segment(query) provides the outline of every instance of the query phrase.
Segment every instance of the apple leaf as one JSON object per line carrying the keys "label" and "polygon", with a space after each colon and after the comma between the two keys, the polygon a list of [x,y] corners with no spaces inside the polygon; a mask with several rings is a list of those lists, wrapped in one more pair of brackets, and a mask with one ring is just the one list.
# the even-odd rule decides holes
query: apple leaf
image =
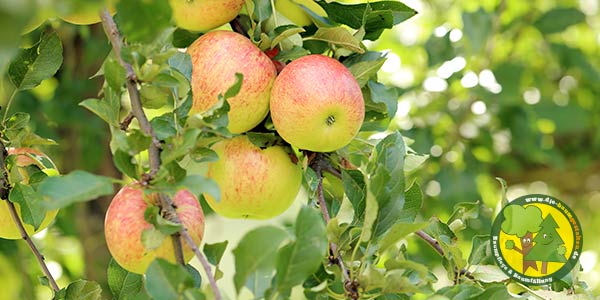
{"label": "apple leaf", "polygon": [[164,218],[160,213],[160,208],[157,206],[148,206],[144,213],[144,217],[145,221],[153,225],[155,229],[156,229],[165,235],[170,235],[180,231],[182,228],[181,224],[174,223]]}
{"label": "apple leaf", "polygon": [[397,221],[400,222],[412,223],[416,218],[422,206],[423,196],[420,185],[415,181],[407,190],[405,193],[405,203],[402,211],[399,216]]}
{"label": "apple leaf", "polygon": [[274,283],[270,290],[271,293],[276,292],[284,297],[289,297],[292,287],[301,283],[318,269],[321,264],[322,258],[326,255],[328,248],[328,242],[326,238],[326,230],[323,218],[318,210],[304,206],[300,211],[295,223],[295,231],[296,239],[283,247],[278,251],[277,260],[277,270],[274,279]]}
{"label": "apple leaf", "polygon": [[471,251],[467,262],[471,265],[477,265],[494,264],[494,259],[490,241],[490,235],[478,235],[473,237]]}
{"label": "apple leaf", "polygon": [[149,295],[154,299],[179,299],[184,288],[194,288],[194,280],[190,273],[181,265],[173,264],[163,259],[159,258],[153,261],[149,266],[146,272],[146,283],[145,288]]}
{"label": "apple leaf", "polygon": [[108,177],[95,175],[85,171],[77,170],[63,176],[52,176],[45,179],[40,185],[38,190],[46,204],[47,208],[53,209],[58,208],[62,208],[77,202],[83,202],[95,199],[101,196],[109,195],[113,194],[113,179]]}
{"label": "apple leaf", "polygon": [[11,63],[8,70],[8,74],[11,80],[18,90],[25,90],[33,88],[37,86],[44,80],[53,76],[62,64],[63,59],[61,42],[55,31],[48,34],[44,34],[39,42],[34,45],[30,48],[20,50],[18,54]]}
{"label": "apple leaf", "polygon": [[387,136],[377,144],[368,164],[368,173],[371,174],[369,187],[378,203],[378,213],[376,221],[373,227],[374,237],[379,237],[395,223],[402,214],[405,201],[404,159],[406,151],[404,141],[400,133],[396,132]]}
{"label": "apple leaf", "polygon": [[288,239],[288,235],[286,231],[280,228],[272,226],[264,226],[252,230],[246,233],[233,251],[235,259],[235,274],[233,279],[236,290],[238,294],[244,285],[248,285],[257,297],[259,293],[263,293],[265,290],[259,291],[255,290],[248,282],[250,278],[257,279],[257,276],[252,274],[265,274],[269,281],[275,268],[275,263],[276,251],[283,242]]}
{"label": "apple leaf", "polygon": [[205,177],[201,175],[187,175],[182,181],[178,183],[178,187],[187,189],[193,194],[197,196],[204,194],[210,194],[217,202],[220,201],[220,197],[221,195],[219,187],[215,181],[209,178]]}
{"label": "apple leaf", "polygon": [[106,81],[110,86],[110,87],[116,91],[120,91],[125,83],[126,77],[126,72],[122,65],[115,59],[109,58],[104,61],[103,67],[104,75]]}
{"label": "apple leaf", "polygon": [[168,1],[156,0],[130,0],[126,1],[118,1],[116,5],[118,13],[116,17],[116,21],[121,32],[127,37],[129,41],[148,43],[156,39],[162,31],[170,25],[172,10]]}
{"label": "apple leaf", "polygon": [[363,220],[366,202],[366,187],[365,180],[364,176],[362,172],[358,170],[342,170],[342,180],[345,194],[348,198],[353,207],[354,211],[354,217],[355,221],[361,221]]}
{"label": "apple leaf", "polygon": [[454,232],[450,229],[448,225],[442,222],[437,218],[433,217],[430,221],[430,225],[423,230],[437,241],[442,249],[444,254],[444,266],[449,274],[454,274],[455,270],[460,270],[466,266],[466,262],[462,255],[461,249],[457,245],[457,238]]}
{"label": "apple leaf", "polygon": [[31,225],[37,230],[42,223],[46,215],[47,211],[40,195],[31,186],[18,183],[17,182],[10,191],[9,198],[10,201],[19,205],[21,215],[24,223]]}
{"label": "apple leaf", "polygon": [[97,282],[91,281],[82,280],[78,280],[71,283],[64,289],[57,293],[54,299],[75,300],[102,300],[102,290],[100,286]]}
{"label": "apple leaf", "polygon": [[384,253],[388,248],[415,231],[420,230],[428,226],[429,222],[405,223],[402,222],[394,224],[381,238],[378,243],[378,253]]}
{"label": "apple leaf", "polygon": [[385,58],[381,58],[376,60],[371,60],[361,61],[354,64],[349,67],[350,71],[355,78],[359,84],[361,88],[367,84],[370,79],[374,77],[385,62]]}
{"label": "apple leaf", "polygon": [[136,166],[134,165],[132,156],[118,148],[113,155],[113,161],[118,170],[127,176],[131,178],[138,179],[139,177]]}
{"label": "apple leaf", "polygon": [[273,58],[276,60],[283,62],[288,62],[299,58],[310,54],[310,52],[304,48],[296,46],[289,50],[282,50]]}
{"label": "apple leaf", "polygon": [[165,140],[170,137],[177,135],[178,131],[177,130],[177,126],[175,122],[173,113],[167,113],[160,116],[153,118],[150,122],[155,133],[157,138],[160,140]]}
{"label": "apple leaf", "polygon": [[186,48],[190,45],[198,38],[202,35],[202,33],[198,33],[179,28],[177,28],[173,33],[172,42],[173,46],[177,48]]}
{"label": "apple leaf", "polygon": [[207,259],[212,265],[217,266],[220,262],[226,248],[228,244],[228,241],[223,241],[223,242],[211,244],[205,244],[203,248],[203,251]]}
{"label": "apple leaf", "polygon": [[548,34],[560,32],[573,25],[584,21],[586,16],[581,11],[576,8],[572,7],[564,7],[560,8],[555,8],[548,11],[543,15],[535,21],[533,25],[541,32],[544,34]]}
{"label": "apple leaf", "polygon": [[324,27],[318,29],[316,33],[313,36],[305,38],[305,40],[316,40],[326,42],[330,45],[335,45],[352,51],[361,54],[366,51],[361,47],[360,41],[353,36],[348,30],[343,27],[334,27],[328,28]]}
{"label": "apple leaf", "polygon": [[187,53],[177,52],[167,60],[170,67],[176,70],[182,74],[189,81],[191,81],[192,67],[191,56]]}
{"label": "apple leaf", "polygon": [[112,88],[106,87],[104,90],[104,100],[94,99],[87,99],[79,103],[79,104],[92,112],[109,124],[110,126],[117,127],[119,126],[120,118],[120,114],[121,104],[119,96]]}
{"label": "apple leaf", "polygon": [[272,49],[286,39],[292,36],[296,35],[300,36],[299,34],[304,32],[306,31],[302,28],[292,24],[288,24],[286,25],[278,26],[273,30],[271,38],[271,44],[270,48]]}
{"label": "apple leaf", "polygon": [[142,281],[143,277],[142,275],[130,272],[121,267],[115,260],[111,258],[108,268],[107,273],[108,285],[113,296],[115,300],[126,300],[139,293],[142,288]]}
{"label": "apple leaf", "polygon": [[161,153],[161,160],[163,164],[169,163],[173,161],[178,160],[191,151],[194,147],[196,143],[197,139],[201,132],[201,129],[191,128],[186,130],[183,135],[178,135],[173,137],[170,141],[171,147],[163,149]]}
{"label": "apple leaf", "polygon": [[397,88],[391,87],[389,88],[382,84],[378,82],[372,80],[368,80],[367,86],[368,86],[370,93],[369,99],[374,103],[378,105],[382,105],[385,109],[380,111],[387,113],[387,117],[390,119],[394,117],[396,114],[398,102],[399,97]]}

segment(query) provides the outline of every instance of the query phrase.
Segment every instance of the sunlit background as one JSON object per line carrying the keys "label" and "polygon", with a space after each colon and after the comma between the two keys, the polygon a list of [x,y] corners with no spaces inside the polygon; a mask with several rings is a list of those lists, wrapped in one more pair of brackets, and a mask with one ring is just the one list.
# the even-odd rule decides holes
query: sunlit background
{"label": "sunlit background", "polygon": [[[429,155],[427,162],[409,178],[420,182],[426,196],[421,213],[422,220],[435,216],[443,220],[449,217],[457,203],[481,201],[487,208],[460,234],[461,246],[466,254],[470,251],[472,236],[489,233],[502,193],[496,177],[504,178],[509,185],[508,200],[529,193],[551,194],[570,205],[581,222],[584,238],[580,277],[596,294],[600,294],[600,267],[597,262],[600,241],[594,237],[600,233],[600,158],[600,47],[600,27],[599,4],[597,0],[563,1],[555,0],[512,1],[496,0],[430,1],[406,0],[405,4],[420,12],[417,16],[386,32],[381,40],[367,45],[371,49],[387,52],[387,60],[379,74],[382,81],[401,90],[396,117],[389,130],[397,130],[415,142],[409,146],[417,153]],[[48,147],[45,151],[54,157],[62,172],[79,169],[115,177],[121,176],[113,166],[108,146],[109,134],[107,125],[77,104],[84,99],[95,97],[103,79],[94,76],[110,48],[100,25],[82,27],[51,20],[44,25],[54,27],[63,42],[65,61],[56,78],[47,80],[38,88],[18,95],[13,109],[30,112],[36,123],[35,133],[56,140],[60,146]],[[75,278],[95,280],[106,286],[106,269],[109,257],[103,237],[103,217],[110,199],[106,198],[83,204],[78,204],[61,211],[54,226],[35,235],[35,242],[40,245],[52,272],[63,286]],[[50,290],[38,284],[39,268],[23,242],[1,240],[0,248],[0,299],[49,299]],[[233,258],[231,251],[244,233],[266,222],[223,219],[211,214],[207,219],[206,242],[230,241],[221,267],[226,275],[219,283],[233,296]],[[410,255],[415,259],[431,266],[441,276],[439,285],[446,284],[437,254],[424,243],[412,237],[407,242]],[[293,217],[303,201],[300,196],[292,209],[283,216],[269,222],[283,223]],[[0,94],[4,102],[12,91],[11,83],[5,78],[0,83]],[[548,20],[540,19],[547,11],[559,9],[569,11],[562,17]],[[42,28],[24,36],[25,43],[37,40]],[[554,23],[570,25],[563,30],[551,31]]]}

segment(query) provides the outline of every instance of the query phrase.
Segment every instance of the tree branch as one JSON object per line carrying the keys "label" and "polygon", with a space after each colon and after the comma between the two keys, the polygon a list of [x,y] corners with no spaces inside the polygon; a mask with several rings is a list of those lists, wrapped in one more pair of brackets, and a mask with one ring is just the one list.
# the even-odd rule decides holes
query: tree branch
{"label": "tree branch", "polygon": [[[315,155],[310,165],[317,175],[318,180],[317,191],[318,202],[326,224],[330,222],[330,217],[325,200],[323,190],[323,176],[322,172],[327,166],[332,167],[322,153],[314,153]],[[358,293],[356,289],[356,285],[351,280],[349,276],[349,272],[345,265],[339,252],[338,247],[335,243],[331,242],[329,244],[330,257],[329,260],[333,263],[338,264],[341,270],[344,281],[344,285],[346,292],[350,295],[352,299],[358,299]]]}
{"label": "tree branch", "polygon": [[[105,8],[101,14],[102,23],[120,64],[124,67],[127,72],[127,79],[126,83],[129,94],[132,109],[131,113],[138,121],[143,132],[152,138],[152,142],[149,148],[150,172],[143,177],[143,184],[149,184],[153,177],[158,171],[160,167],[160,142],[157,138],[155,133],[142,108],[138,86],[137,78],[131,65],[122,60],[120,52],[123,45],[121,36],[111,15]],[[180,236],[185,240],[188,245],[193,251],[202,264],[206,272],[216,300],[222,299],[221,294],[216,284],[216,280],[206,259],[193,240],[184,226],[179,233],[172,235],[174,244],[176,251],[176,256],[179,261],[183,263],[183,257]],[[164,217],[168,220],[177,223],[182,224],[180,219],[175,210],[175,206],[171,198],[163,194],[159,194],[160,204]]]}
{"label": "tree branch", "polygon": [[419,230],[415,232],[415,234],[430,245],[440,256],[444,256],[444,251],[441,247],[438,241],[422,230]]}
{"label": "tree branch", "polygon": [[10,192],[10,186],[8,182],[8,173],[6,169],[5,160],[8,154],[4,144],[0,140],[0,194],[2,197],[2,201],[6,201],[10,214],[15,224],[19,231],[22,238],[28,245],[30,249],[36,258],[44,274],[47,278],[52,289],[56,292],[60,291],[59,287],[49,270],[46,264],[43,256],[39,251],[24,228],[24,225],[18,215],[15,205],[7,199]]}

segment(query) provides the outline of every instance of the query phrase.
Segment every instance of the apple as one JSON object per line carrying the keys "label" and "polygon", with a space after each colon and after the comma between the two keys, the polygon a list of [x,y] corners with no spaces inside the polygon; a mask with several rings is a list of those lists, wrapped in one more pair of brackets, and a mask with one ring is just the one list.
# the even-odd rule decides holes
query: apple
{"label": "apple", "polygon": [[364,100],[359,84],[347,68],[335,59],[326,56],[314,54],[302,57],[288,64],[281,72],[276,79],[272,89],[270,104],[271,117],[275,128],[282,138],[292,145],[298,148],[317,152],[331,152],[346,146],[357,134],[362,125],[365,113]]}
{"label": "apple", "polygon": [[189,46],[188,51],[192,61],[192,78],[191,82],[193,98],[193,102],[190,114],[207,111],[217,103],[219,94],[224,94],[236,81],[236,73],[244,74],[240,92],[234,97],[227,99],[230,106],[228,130],[233,133],[241,133],[251,129],[260,123],[265,117],[269,110],[269,100],[271,88],[276,76],[276,69],[269,57],[265,54],[248,39],[237,33],[226,31],[213,31],[202,36]]}
{"label": "apple", "polygon": [[[31,165],[36,165],[44,172],[50,176],[59,174],[58,173],[55,166],[48,156],[37,150],[29,148],[8,148],[7,150],[9,155],[16,155],[16,162],[14,167],[17,167],[19,173],[23,178],[22,183],[26,184],[29,182],[29,178],[25,168]],[[15,224],[9,211],[7,200],[0,200],[0,238],[11,239],[18,239],[22,238],[18,228]],[[23,223],[26,231],[30,236],[46,228],[55,218],[59,210],[55,209],[47,212],[39,228],[35,231],[33,226],[29,224]],[[18,215],[21,217],[20,204],[14,203]]]}
{"label": "apple", "polygon": [[300,5],[302,5],[306,7],[320,16],[326,16],[326,13],[321,6],[320,6],[313,0],[277,0],[275,3],[275,9],[288,19],[297,25],[302,27],[311,25],[313,22],[309,15]]}
{"label": "apple", "polygon": [[117,1],[111,0],[82,0],[76,2],[70,1],[66,1],[69,5],[63,9],[59,9],[57,13],[59,18],[69,23],[77,25],[88,25],[101,22],[100,13],[103,8],[108,6],[110,13],[114,14],[115,10],[113,3]]}
{"label": "apple", "polygon": [[302,169],[294,163],[282,146],[273,146],[262,149],[256,146],[245,136],[238,136],[231,139],[223,140],[215,144],[211,147],[219,155],[219,160],[208,164],[207,177],[214,179],[220,188],[221,196],[219,201],[209,194],[203,194],[208,204],[215,212],[225,217],[234,218],[268,219],[283,213],[292,203],[299,191],[302,177]]}
{"label": "apple", "polygon": [[[144,213],[148,205],[156,205],[156,197],[145,195],[139,184],[132,184],[123,187],[115,196],[110,204],[105,217],[105,237],[109,251],[117,263],[127,270],[134,273],[143,274],[155,258],[162,258],[175,263],[174,251],[170,235],[166,238],[158,248],[151,250],[145,249],[141,239],[143,231],[154,226],[144,220]],[[198,200],[192,193],[186,190],[180,190],[173,198],[179,218],[196,244],[201,242],[204,232],[204,216]],[[188,262],[193,256],[193,250],[182,240],[184,259]]]}
{"label": "apple", "polygon": [[223,25],[234,19],[239,13],[245,2],[244,0],[169,0],[172,10],[173,17],[177,26],[187,30],[205,32]]}

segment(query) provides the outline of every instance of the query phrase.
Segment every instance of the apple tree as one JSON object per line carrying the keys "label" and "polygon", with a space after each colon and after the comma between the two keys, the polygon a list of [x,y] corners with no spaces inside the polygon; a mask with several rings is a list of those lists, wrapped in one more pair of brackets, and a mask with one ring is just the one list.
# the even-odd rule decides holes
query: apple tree
{"label": "apple tree", "polygon": [[[423,218],[421,211],[424,199],[418,174],[429,157],[414,150],[410,139],[392,122],[398,111],[398,98],[408,91],[380,81],[379,74],[387,55],[368,46],[381,39],[383,33],[413,17],[419,12],[399,1],[349,3],[332,1],[148,0],[107,1],[55,0],[2,5],[10,33],[1,35],[0,64],[6,79],[2,89],[12,91],[2,107],[0,129],[0,227],[16,226],[9,238],[24,239],[42,272],[38,284],[31,281],[8,297],[30,299],[310,299],[485,299],[540,298],[561,293],[586,293],[585,285],[572,277],[546,291],[511,282],[492,262],[489,236],[475,236],[468,248],[459,246],[460,232],[490,209],[479,202],[463,203],[439,217]],[[104,261],[102,274],[86,274],[81,270],[101,259],[91,256],[83,262],[65,258],[59,263],[68,274],[57,281],[37,240],[29,236],[45,227],[58,213],[57,227],[66,232],[78,230],[62,221],[85,207],[101,204],[102,198],[112,200],[102,207],[105,220],[89,219],[86,225],[100,227],[112,259]],[[264,223],[244,233],[239,242],[202,243],[207,225],[203,214],[215,213],[217,218],[270,219],[284,212],[293,203],[299,204],[295,217],[285,223]],[[89,93],[82,97],[71,97],[72,90],[56,90],[65,100],[42,115],[51,124],[64,122],[77,142],[65,145],[36,131],[38,109],[26,97],[62,86],[66,82]],[[86,164],[72,166],[67,174],[59,175],[52,160],[38,149],[53,151],[77,147],[92,163],[112,170],[99,175]],[[415,257],[412,249],[423,241],[435,254],[436,270]],[[74,241],[63,239],[42,249],[53,254]],[[70,72],[75,68],[89,68],[88,76],[82,79]],[[233,256],[235,268],[227,269],[221,263],[224,256]],[[73,38],[87,37],[89,43],[71,44]],[[100,64],[84,64],[93,58],[102,57]],[[23,258],[22,267],[31,268],[33,264]],[[6,251],[20,253],[12,243]]]}

